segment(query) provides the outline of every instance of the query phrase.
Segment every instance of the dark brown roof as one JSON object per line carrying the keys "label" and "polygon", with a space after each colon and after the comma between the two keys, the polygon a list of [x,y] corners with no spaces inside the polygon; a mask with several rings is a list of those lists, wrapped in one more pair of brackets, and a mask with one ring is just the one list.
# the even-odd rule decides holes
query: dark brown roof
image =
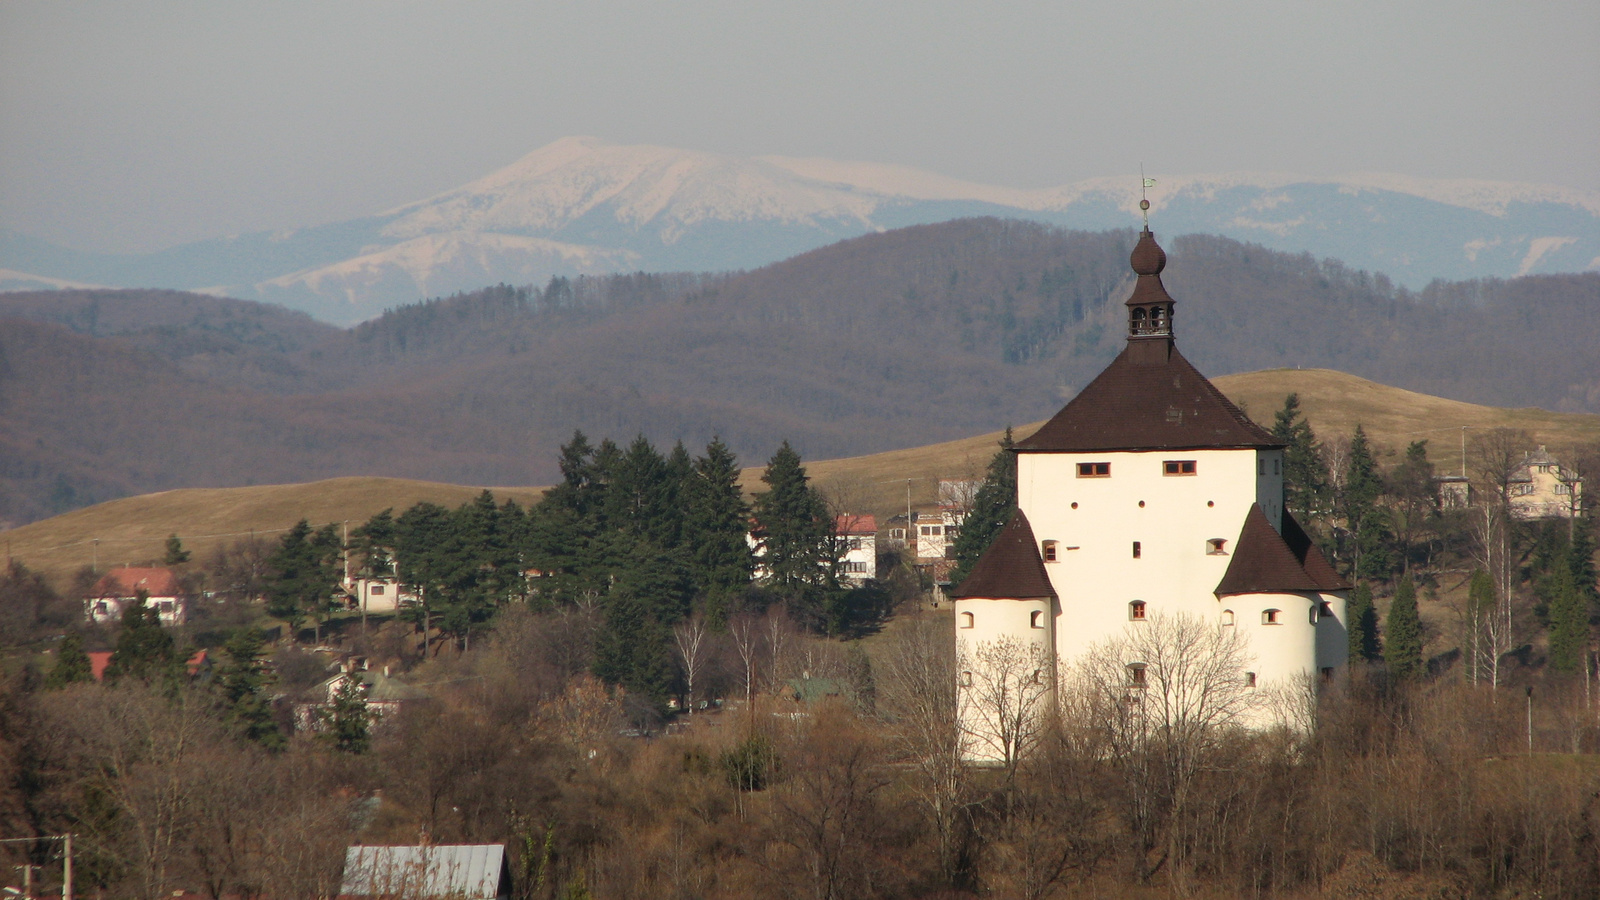
{"label": "dark brown roof", "polygon": [[[1254,423],[1203,376],[1171,344],[1164,345],[1158,359],[1152,360],[1146,348],[1131,343],[1102,373],[1040,429],[1015,447],[1022,452],[1082,452],[1124,450],[1274,448],[1284,445]],[[1140,361],[1132,359],[1137,351]]]}
{"label": "dark brown roof", "polygon": [[1017,509],[1005,526],[959,586],[950,593],[956,598],[1024,599],[1056,596],[1046,571],[1030,524],[1022,511]]}
{"label": "dark brown roof", "polygon": [[1281,535],[1271,526],[1259,504],[1253,504],[1247,518],[1226,572],[1214,592],[1217,596],[1238,594],[1319,591],[1326,589],[1319,581],[1307,572],[1300,559]]}
{"label": "dark brown roof", "polygon": [[1141,233],[1135,248],[1130,255],[1130,266],[1138,276],[1158,276],[1163,270],[1167,261],[1166,254],[1156,241],[1152,233],[1147,226]]}
{"label": "dark brown roof", "polygon": [[1351,588],[1350,583],[1339,575],[1316,546],[1314,542],[1285,508],[1283,512],[1282,537],[1308,574],[1321,585],[1321,590],[1328,591],[1347,590]]}

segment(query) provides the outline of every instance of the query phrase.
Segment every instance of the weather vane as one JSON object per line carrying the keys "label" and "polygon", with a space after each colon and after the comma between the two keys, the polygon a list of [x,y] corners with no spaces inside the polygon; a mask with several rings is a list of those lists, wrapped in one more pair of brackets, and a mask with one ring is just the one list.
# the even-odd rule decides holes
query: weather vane
{"label": "weather vane", "polygon": [[1150,208],[1150,204],[1145,194],[1145,190],[1155,185],[1155,180],[1144,176],[1144,170],[1141,162],[1141,199],[1139,205],[1143,215],[1145,230],[1148,230],[1148,211]]}

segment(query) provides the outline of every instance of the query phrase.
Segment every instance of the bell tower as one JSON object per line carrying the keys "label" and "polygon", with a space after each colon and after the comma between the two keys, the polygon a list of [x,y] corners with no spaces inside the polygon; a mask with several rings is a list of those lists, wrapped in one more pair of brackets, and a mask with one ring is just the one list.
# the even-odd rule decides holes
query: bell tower
{"label": "bell tower", "polygon": [[1129,312],[1128,326],[1129,360],[1136,364],[1165,364],[1171,354],[1174,333],[1172,324],[1175,302],[1165,290],[1160,277],[1168,258],[1146,225],[1130,257],[1130,264],[1138,278],[1134,290],[1126,302]]}

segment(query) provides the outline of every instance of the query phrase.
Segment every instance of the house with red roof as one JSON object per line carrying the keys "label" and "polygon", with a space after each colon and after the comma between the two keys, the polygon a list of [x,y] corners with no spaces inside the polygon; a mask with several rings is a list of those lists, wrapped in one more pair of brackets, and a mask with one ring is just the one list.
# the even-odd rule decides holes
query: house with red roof
{"label": "house with red roof", "polygon": [[112,569],[97,583],[91,596],[85,602],[87,619],[97,623],[120,623],[126,605],[133,603],[141,590],[147,596],[146,605],[157,612],[162,624],[168,626],[182,625],[187,619],[187,598],[177,575],[172,569],[163,567],[123,567]]}
{"label": "house with red roof", "polygon": [[842,581],[859,584],[876,577],[876,538],[878,528],[876,518],[871,515],[842,514],[835,518],[836,551],[839,564],[838,571]]}

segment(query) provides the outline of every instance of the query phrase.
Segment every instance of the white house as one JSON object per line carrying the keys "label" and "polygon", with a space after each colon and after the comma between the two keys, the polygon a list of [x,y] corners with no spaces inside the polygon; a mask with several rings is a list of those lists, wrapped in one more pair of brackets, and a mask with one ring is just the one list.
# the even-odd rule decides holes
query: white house
{"label": "white house", "polygon": [[156,611],[161,623],[166,626],[182,625],[186,620],[187,601],[176,574],[173,570],[162,567],[123,567],[112,569],[97,583],[92,596],[85,601],[87,618],[97,623],[119,623],[125,607],[133,602],[141,590],[147,595],[146,607]]}
{"label": "white house", "polygon": [[877,522],[875,516],[844,514],[836,517],[835,525],[836,545],[839,575],[842,581],[859,584],[876,577],[876,554]]}
{"label": "white house", "polygon": [[[1294,684],[1307,677],[1331,674],[1346,663],[1345,598],[1349,585],[1337,575],[1283,506],[1283,445],[1241,412],[1176,350],[1172,326],[1173,301],[1160,282],[1166,256],[1146,228],[1130,258],[1138,280],[1129,301],[1127,347],[1100,375],[1038,431],[1017,444],[1017,512],[990,549],[955,590],[956,636],[962,655],[963,722],[971,734],[985,727],[973,710],[982,647],[1007,642],[1052,663],[1043,667],[1041,691],[1048,694],[1059,671],[1073,665],[1089,648],[1151,626],[1157,618],[1189,617],[1239,636],[1249,660],[1237,678],[1252,688]],[[1143,660],[1125,659],[1130,689],[1142,684]],[[974,758],[995,755],[980,748]]]}
{"label": "white house", "polygon": [[1536,452],[1526,453],[1510,484],[1512,513],[1517,519],[1572,518],[1580,511],[1582,498],[1582,481],[1576,472],[1565,467],[1549,453],[1544,445],[1540,445]]}
{"label": "white house", "polygon": [[404,589],[401,583],[391,577],[375,578],[353,577],[344,581],[344,589],[353,608],[368,613],[393,613],[403,605],[417,602],[417,596],[412,592]]}

